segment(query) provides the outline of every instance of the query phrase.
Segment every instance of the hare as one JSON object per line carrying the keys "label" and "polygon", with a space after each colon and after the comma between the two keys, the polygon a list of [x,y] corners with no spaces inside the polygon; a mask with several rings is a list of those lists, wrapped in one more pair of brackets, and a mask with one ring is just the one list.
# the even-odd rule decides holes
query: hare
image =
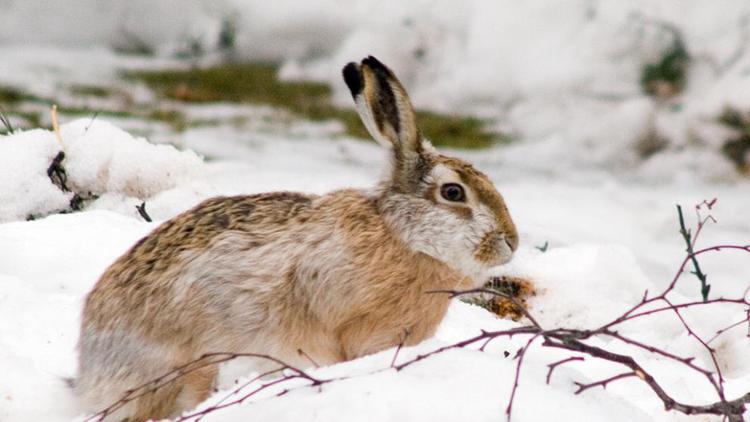
{"label": "hare", "polygon": [[[433,290],[473,288],[482,284],[486,269],[509,261],[518,244],[518,234],[502,197],[488,178],[465,161],[439,154],[420,133],[409,97],[393,72],[372,56],[345,66],[342,73],[361,118],[373,138],[391,150],[392,164],[388,177],[373,189],[343,189],[320,196],[283,192],[209,199],[158,227],[107,268],[85,301],[79,345],[79,373],[73,388],[91,410],[101,410],[134,388],[210,352],[263,353],[295,365],[331,364],[370,354],[399,344],[407,331],[405,343],[410,346],[431,337],[447,311],[450,295],[428,294]],[[218,368],[205,367],[133,401],[110,417],[137,421],[174,416],[206,399],[213,389]]]}

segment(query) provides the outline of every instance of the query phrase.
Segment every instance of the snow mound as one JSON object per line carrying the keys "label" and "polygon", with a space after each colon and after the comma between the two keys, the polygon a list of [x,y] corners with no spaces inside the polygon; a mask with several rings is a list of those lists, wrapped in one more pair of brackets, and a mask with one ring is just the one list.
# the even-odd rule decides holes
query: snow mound
{"label": "snow mound", "polygon": [[[68,211],[76,208],[72,201],[101,198],[93,204],[98,208],[123,210],[127,213],[134,214],[136,210],[131,206],[200,178],[203,172],[203,160],[193,151],[179,151],[174,146],[150,144],[145,138],[137,138],[106,122],[81,119],[63,125],[60,130],[62,144],[57,140],[54,132],[40,129],[15,133],[0,137],[0,222],[41,217],[52,213]],[[64,172],[63,181],[53,182],[53,178],[48,174],[57,156],[59,167]],[[59,161],[61,151],[65,157]]]}
{"label": "snow mound", "polygon": [[78,192],[89,192],[96,195],[107,193],[118,193],[144,200],[160,192],[173,188],[201,175],[202,159],[192,151],[180,151],[169,145],[153,145],[143,138],[137,138],[106,122],[91,122],[87,119],[80,119],[63,126],[61,131],[66,157],[65,167],[69,177],[70,188]]}
{"label": "snow mound", "polygon": [[[532,310],[537,309],[540,323],[549,325],[554,324],[574,328],[590,328],[610,321],[616,313],[621,313],[634,304],[638,303],[646,289],[655,290],[654,286],[642,271],[633,253],[626,247],[619,245],[576,244],[566,247],[553,248],[543,253],[536,250],[525,248],[520,249],[512,261],[499,269],[501,273],[510,274],[532,280],[539,295],[530,302]],[[548,301],[553,296],[557,301]]]}

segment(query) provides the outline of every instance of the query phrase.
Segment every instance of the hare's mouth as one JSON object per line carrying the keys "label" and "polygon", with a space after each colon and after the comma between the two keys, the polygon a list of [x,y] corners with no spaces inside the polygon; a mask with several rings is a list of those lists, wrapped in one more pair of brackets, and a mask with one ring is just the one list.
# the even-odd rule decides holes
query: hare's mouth
{"label": "hare's mouth", "polygon": [[477,246],[475,254],[476,260],[485,265],[490,266],[502,265],[510,261],[513,255],[513,249],[504,232],[498,230],[487,233]]}

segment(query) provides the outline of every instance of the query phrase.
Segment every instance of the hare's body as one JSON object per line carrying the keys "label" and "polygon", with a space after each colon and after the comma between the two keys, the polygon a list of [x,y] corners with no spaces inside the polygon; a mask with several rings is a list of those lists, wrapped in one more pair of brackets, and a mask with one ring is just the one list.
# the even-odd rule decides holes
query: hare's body
{"label": "hare's body", "polygon": [[[373,190],[341,190],[321,196],[277,193],[211,199],[161,225],[122,256],[104,274],[86,300],[80,342],[80,373],[74,388],[93,410],[102,410],[133,389],[209,352],[254,353],[269,355],[294,365],[331,364],[381,350],[402,343],[415,344],[433,335],[449,304],[449,295],[428,293],[435,290],[460,289],[481,285],[481,273],[490,266],[508,261],[517,244],[517,234],[501,198],[487,178],[465,162],[437,154],[417,133],[410,104],[397,80],[382,64],[369,57],[359,67],[351,63],[344,72],[366,126],[377,139],[393,143],[394,165],[391,178]],[[131,401],[113,416],[133,420],[167,417],[196,405],[211,393],[218,368],[209,365]]]}
{"label": "hare's body", "polygon": [[[130,389],[210,352],[252,352],[272,355],[289,363],[310,364],[299,350],[321,364],[338,362],[387,348],[403,339],[411,345],[431,336],[446,310],[449,300],[446,295],[426,294],[429,290],[468,287],[469,280],[428,255],[410,251],[379,212],[377,197],[363,191],[347,190],[316,197],[285,193],[211,199],[168,222],[143,239],[108,269],[88,299],[81,343],[81,371],[75,386],[98,406],[114,401]],[[200,400],[212,389],[212,374],[188,381],[178,392],[167,389],[136,412],[137,417],[167,417],[181,394],[191,401]],[[100,312],[114,304],[126,313]],[[129,382],[112,382],[124,375]]]}

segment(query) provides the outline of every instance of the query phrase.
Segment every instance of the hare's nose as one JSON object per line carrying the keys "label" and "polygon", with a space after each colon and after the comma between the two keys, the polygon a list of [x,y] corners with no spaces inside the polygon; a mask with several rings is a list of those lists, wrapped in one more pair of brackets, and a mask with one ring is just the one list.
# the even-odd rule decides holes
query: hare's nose
{"label": "hare's nose", "polygon": [[506,244],[508,245],[511,250],[511,251],[515,251],[517,249],[519,242],[518,235],[514,233],[510,234],[506,234],[505,239]]}

